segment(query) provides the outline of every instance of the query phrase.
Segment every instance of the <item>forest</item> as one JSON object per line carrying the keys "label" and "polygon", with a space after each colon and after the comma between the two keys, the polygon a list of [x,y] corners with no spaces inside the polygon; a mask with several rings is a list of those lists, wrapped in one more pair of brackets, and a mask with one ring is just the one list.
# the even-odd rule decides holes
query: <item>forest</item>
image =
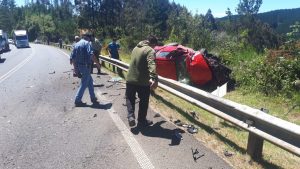
{"label": "forest", "polygon": [[[124,53],[129,53],[134,46],[150,34],[156,35],[162,43],[176,42],[197,50],[204,48],[218,57],[233,70],[232,77],[235,81],[235,87],[251,92],[253,91],[262,93],[268,96],[279,96],[291,100],[296,104],[300,105],[300,81],[300,22],[296,20],[300,13],[300,9],[274,11],[263,14],[258,13],[263,0],[241,0],[235,7],[227,8],[226,17],[219,19],[214,17],[212,9],[207,9],[207,14],[193,14],[185,7],[170,0],[73,0],[27,0],[24,6],[18,7],[15,0],[0,0],[0,28],[10,33],[16,29],[24,29],[28,31],[30,40],[39,39],[45,41],[57,42],[60,37],[67,44],[71,44],[81,29],[89,29],[98,37],[103,40],[118,37]],[[237,11],[238,15],[232,15],[232,10]],[[292,18],[289,13],[293,12]]]}

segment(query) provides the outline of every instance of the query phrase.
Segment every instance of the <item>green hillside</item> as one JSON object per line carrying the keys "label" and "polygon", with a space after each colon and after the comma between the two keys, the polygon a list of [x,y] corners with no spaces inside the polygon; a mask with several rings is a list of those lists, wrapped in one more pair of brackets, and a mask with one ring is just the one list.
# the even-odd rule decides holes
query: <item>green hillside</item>
{"label": "green hillside", "polygon": [[294,24],[296,21],[300,21],[300,8],[296,8],[294,9],[284,9],[267,12],[258,14],[258,18],[263,21],[267,23],[274,29],[279,33],[282,34],[282,33],[285,34],[290,31],[290,30],[289,26]]}

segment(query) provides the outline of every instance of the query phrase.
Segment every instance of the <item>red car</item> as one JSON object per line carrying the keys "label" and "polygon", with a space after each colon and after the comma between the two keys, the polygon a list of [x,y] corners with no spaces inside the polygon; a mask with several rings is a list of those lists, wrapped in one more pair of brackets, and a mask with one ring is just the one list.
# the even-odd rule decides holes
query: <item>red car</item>
{"label": "red car", "polygon": [[201,52],[192,50],[194,49],[185,47],[176,43],[172,43],[164,46],[155,46],[156,55],[157,73],[161,76],[175,80],[179,81],[190,82],[186,79],[191,80],[192,84],[202,86],[211,81],[213,77],[212,72],[209,65],[207,61]]}

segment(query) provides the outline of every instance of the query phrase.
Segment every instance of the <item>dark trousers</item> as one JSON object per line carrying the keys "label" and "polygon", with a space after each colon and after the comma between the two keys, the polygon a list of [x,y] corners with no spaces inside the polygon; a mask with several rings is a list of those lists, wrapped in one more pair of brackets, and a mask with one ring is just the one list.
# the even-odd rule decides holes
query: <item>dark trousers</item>
{"label": "dark trousers", "polygon": [[[100,51],[94,51],[94,53],[96,57],[96,58],[98,61],[99,62],[100,62],[99,55],[100,55]],[[94,63],[95,63],[92,59],[91,73],[93,73]],[[98,73],[101,73],[101,71],[97,66]],[[101,67],[101,64],[100,65]]]}
{"label": "dark trousers", "polygon": [[140,100],[139,103],[138,118],[138,122],[144,122],[146,119],[149,102],[150,92],[150,86],[141,86],[127,83],[126,86],[126,102],[128,113],[128,118],[131,117],[135,118],[135,113],[134,115],[135,110],[135,106],[136,94],[137,93]]}

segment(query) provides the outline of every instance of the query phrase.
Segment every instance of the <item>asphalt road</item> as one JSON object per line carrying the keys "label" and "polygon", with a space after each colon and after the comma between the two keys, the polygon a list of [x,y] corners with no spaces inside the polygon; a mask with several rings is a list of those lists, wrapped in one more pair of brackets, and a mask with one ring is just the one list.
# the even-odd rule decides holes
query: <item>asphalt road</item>
{"label": "asphalt road", "polygon": [[[17,49],[11,45],[11,51],[3,54],[0,63],[0,169],[7,169],[107,169],[134,169],[138,168],[147,169],[154,168],[185,169],[232,168],[226,162],[205,147],[190,134],[182,133],[183,141],[175,137],[176,127],[162,117],[154,117],[155,112],[149,110],[148,117],[154,121],[154,125],[145,129],[129,128],[126,119],[126,110],[124,96],[124,82],[109,82],[116,79],[107,74],[99,75],[93,74],[95,85],[95,90],[100,101],[100,105],[92,106],[87,90],[82,101],[89,103],[87,107],[75,108],[73,104],[75,93],[78,87],[79,79],[72,77],[71,66],[66,52],[54,47],[37,44],[31,44],[31,48]],[[195,156],[199,157],[195,162],[191,149],[196,149],[200,152]]]}

